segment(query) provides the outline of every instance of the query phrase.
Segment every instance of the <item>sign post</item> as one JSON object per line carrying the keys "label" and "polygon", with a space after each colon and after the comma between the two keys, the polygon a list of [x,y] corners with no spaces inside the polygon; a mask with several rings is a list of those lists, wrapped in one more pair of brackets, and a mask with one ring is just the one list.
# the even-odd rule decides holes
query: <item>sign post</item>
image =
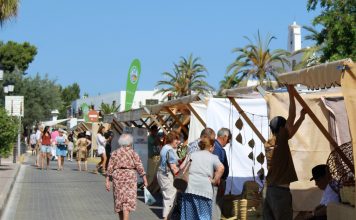
{"label": "sign post", "polygon": [[[20,156],[21,154],[21,117],[25,116],[24,115],[24,96],[5,96],[5,108],[8,113],[8,115],[13,116],[17,116],[18,118],[19,124],[17,142],[17,155]],[[14,147],[13,152],[13,163],[16,163],[16,147]]]}

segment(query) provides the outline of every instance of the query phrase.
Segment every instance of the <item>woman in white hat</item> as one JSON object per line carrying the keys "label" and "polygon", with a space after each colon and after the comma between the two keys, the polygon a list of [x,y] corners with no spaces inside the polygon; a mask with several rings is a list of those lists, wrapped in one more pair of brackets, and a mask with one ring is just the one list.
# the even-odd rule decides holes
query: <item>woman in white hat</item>
{"label": "woman in white hat", "polygon": [[64,158],[67,154],[67,147],[68,141],[65,135],[64,134],[65,131],[63,129],[59,129],[59,134],[56,138],[57,147],[56,152],[56,154],[58,158],[57,163],[58,161],[58,169],[56,170],[63,170]]}

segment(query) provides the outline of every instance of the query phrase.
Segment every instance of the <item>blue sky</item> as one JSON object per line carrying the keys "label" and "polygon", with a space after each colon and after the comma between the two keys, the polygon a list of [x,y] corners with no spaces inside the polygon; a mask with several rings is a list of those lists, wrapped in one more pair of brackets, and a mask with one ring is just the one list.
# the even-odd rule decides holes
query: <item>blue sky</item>
{"label": "blue sky", "polygon": [[[259,29],[264,38],[268,33],[278,38],[271,43],[272,49],[286,49],[288,25],[295,21],[301,25],[311,25],[312,20],[319,12],[306,12],[306,0],[252,0],[248,1],[240,0],[225,0],[221,1],[203,0],[182,0],[178,1],[160,0],[145,1],[133,0],[107,0],[103,1],[73,0],[22,0],[18,17],[7,23],[0,30],[0,40],[5,42],[10,40],[18,42],[29,42],[37,47],[38,53],[26,72],[32,75],[38,73],[42,75],[48,74],[50,79],[55,79],[60,84],[64,86],[77,82],[80,86],[82,95],[85,91],[91,96],[116,91],[125,90],[127,73],[130,63],[135,57],[141,61],[142,70],[138,90],[152,90],[162,77],[161,73],[165,71],[171,71],[174,63],[178,61],[181,56],[187,57],[190,53],[201,58],[200,62],[208,68],[208,83],[217,88],[226,71],[226,67],[233,62],[235,55],[231,52],[233,48],[242,47],[248,43],[242,36],[254,37]],[[302,46],[308,46],[312,42],[304,42]],[[302,38],[307,33],[302,32]]]}

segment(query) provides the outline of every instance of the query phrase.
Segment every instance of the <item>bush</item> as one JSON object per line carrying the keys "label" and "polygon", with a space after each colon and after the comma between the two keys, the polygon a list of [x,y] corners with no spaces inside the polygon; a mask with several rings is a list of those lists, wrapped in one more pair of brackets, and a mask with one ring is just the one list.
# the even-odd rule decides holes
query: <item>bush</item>
{"label": "bush", "polygon": [[17,134],[18,130],[18,126],[17,119],[13,117],[9,116],[3,107],[0,107],[0,156],[3,157],[7,157],[11,154],[14,144],[16,141]]}

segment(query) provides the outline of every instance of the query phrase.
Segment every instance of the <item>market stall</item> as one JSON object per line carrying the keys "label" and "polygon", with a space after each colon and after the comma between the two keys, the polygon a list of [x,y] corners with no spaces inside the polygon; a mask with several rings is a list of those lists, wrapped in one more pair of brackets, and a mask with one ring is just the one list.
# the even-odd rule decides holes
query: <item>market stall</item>
{"label": "market stall", "polygon": [[[356,111],[355,113],[356,105],[356,65],[349,59],[342,60],[324,64],[301,70],[287,73],[280,75],[278,78],[281,83],[294,85],[301,84],[306,86],[311,89],[319,89],[328,88],[334,86],[341,86],[341,91],[345,101],[346,112],[347,112],[349,128],[345,127],[342,129],[347,129],[350,131],[352,143],[352,151],[353,158],[350,159],[346,153],[341,150],[337,142],[330,134],[315,115],[308,104],[303,99],[298,92],[294,91],[294,95],[298,102],[306,109],[308,114],[313,121],[315,123],[322,134],[329,142],[339,157],[343,168],[349,171],[350,174],[354,174],[355,166],[356,152],[355,148],[356,144]],[[356,217],[356,212],[355,208],[345,209],[350,211],[347,212],[353,212],[351,216]],[[346,219],[340,214],[337,219]],[[354,197],[353,205],[356,199],[356,195]]]}

